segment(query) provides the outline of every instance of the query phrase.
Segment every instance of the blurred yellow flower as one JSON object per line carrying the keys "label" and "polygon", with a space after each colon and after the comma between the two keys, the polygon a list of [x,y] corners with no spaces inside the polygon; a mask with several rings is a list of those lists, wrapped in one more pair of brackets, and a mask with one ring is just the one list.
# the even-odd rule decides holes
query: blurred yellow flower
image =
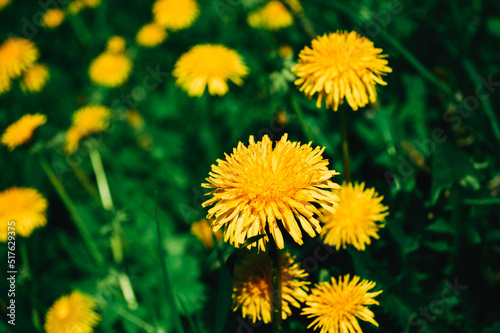
{"label": "blurred yellow flower", "polygon": [[21,82],[21,87],[23,91],[28,92],[38,92],[42,90],[49,79],[50,76],[48,67],[44,65],[40,64],[36,64],[31,67],[24,73],[23,78]]}
{"label": "blurred yellow flower", "polygon": [[106,52],[111,53],[116,53],[114,54],[123,53],[125,50],[126,46],[126,42],[124,38],[120,36],[113,36],[108,39],[106,48]]}
{"label": "blurred yellow flower", "polygon": [[13,37],[6,40],[0,47],[0,72],[5,72],[9,78],[17,78],[29,67],[35,63],[39,56],[39,52],[35,45],[31,40],[22,38]]}
{"label": "blurred yellow flower", "polygon": [[89,68],[89,75],[92,82],[98,85],[111,88],[120,86],[126,82],[132,70],[132,62],[125,54],[103,53],[93,60]]}
{"label": "blurred yellow flower", "polygon": [[354,32],[339,32],[326,34],[318,37],[312,41],[312,48],[306,47],[300,52],[298,64],[291,69],[298,77],[295,84],[300,86],[300,91],[304,92],[308,98],[312,98],[314,94],[318,93],[317,107],[320,108],[324,99],[326,106],[336,111],[345,98],[354,111],[370,102],[376,102],[376,93],[375,84],[387,85],[380,77],[393,70],[387,66],[388,61],[383,59],[387,55],[381,55],[382,49],[376,49],[371,41]]}
{"label": "blurred yellow flower", "polygon": [[91,296],[78,291],[75,291],[70,294],[60,297],[47,312],[44,326],[46,333],[92,333],[94,328],[99,322],[101,318],[100,316],[96,311],[97,305]]}
{"label": "blurred yellow flower", "polygon": [[197,18],[200,12],[198,3],[194,0],[156,0],[153,6],[153,11],[154,21],[158,24],[172,31],[175,31],[187,28],[191,26]]}
{"label": "blurred yellow flower", "polygon": [[344,333],[361,333],[362,331],[357,318],[371,323],[376,326],[379,324],[374,320],[374,313],[366,306],[379,304],[374,298],[383,291],[371,292],[367,292],[376,286],[375,282],[370,282],[366,280],[360,281],[360,277],[356,276],[349,282],[349,275],[345,275],[343,281],[341,276],[338,282],[332,277],[331,282],[321,282],[312,289],[306,299],[306,304],[301,314],[305,315],[309,318],[315,318],[308,328],[314,326],[315,331],[318,327],[321,333],[341,332]]}
{"label": "blurred yellow flower", "polygon": [[52,9],[50,9],[45,12],[41,19],[41,23],[43,27],[51,29],[58,27],[64,20],[65,16],[64,11],[60,9],[56,8]]}
{"label": "blurred yellow flower", "polygon": [[138,45],[145,47],[154,47],[162,43],[167,37],[166,29],[159,25],[154,23],[150,23],[143,26],[138,32],[136,36],[136,41]]}
{"label": "blurred yellow flower", "polygon": [[0,71],[0,95],[1,95],[6,92],[10,91],[11,87],[11,80],[9,76],[4,71]]}
{"label": "blurred yellow flower", "polygon": [[[328,189],[339,189],[339,184],[333,183],[330,179],[339,173],[328,168],[329,161],[322,158],[323,148],[312,148],[310,143],[306,145],[289,141],[286,133],[280,141],[276,142],[273,149],[273,143],[266,134],[259,143],[254,141],[254,137],[250,136],[248,148],[241,141],[231,155],[225,155],[225,160],[217,160],[218,165],[212,165],[210,176],[202,186],[211,189],[212,198],[202,203],[203,207],[215,204],[208,212],[207,219],[215,218],[212,225],[215,232],[224,226],[224,240],[238,247],[247,239],[260,234],[266,234],[267,228],[281,250],[284,246],[284,241],[279,225],[280,223],[298,244],[303,244],[300,226],[312,237],[321,232],[320,222],[313,215],[322,215],[315,205],[319,205],[334,214],[339,197]],[[265,251],[265,244],[268,240],[269,234],[258,241],[259,248]]]}
{"label": "blurred yellow flower", "polygon": [[140,113],[136,110],[130,110],[127,112],[127,116],[126,120],[127,122],[132,128],[137,129],[142,129],[144,126],[144,120]]}
{"label": "blurred yellow flower", "polygon": [[252,27],[256,28],[260,28],[268,30],[277,30],[291,26],[293,23],[293,17],[292,15],[283,4],[280,0],[273,0],[268,2],[265,6],[250,13],[247,18],[248,24]]}
{"label": "blurred yellow flower", "polygon": [[94,8],[100,5],[101,4],[101,0],[81,0],[84,5],[85,6],[89,8]]}
{"label": "blurred yellow flower", "polygon": [[203,95],[206,86],[208,85],[208,91],[210,95],[217,95],[221,96],[227,93],[228,90],[227,79],[238,85],[244,84],[242,78],[248,74],[249,70],[242,58],[237,52],[222,45],[203,44],[195,46],[181,56],[176,63],[172,74],[176,79],[176,84],[186,91],[187,91],[189,96],[194,96],[199,97]]}
{"label": "blurred yellow flower", "polygon": [[[251,253],[247,253],[244,257],[241,262],[236,264],[234,272],[233,297],[233,311],[237,311],[241,307],[243,317],[248,318],[253,322],[260,321],[267,323],[271,322],[272,296],[271,266],[270,257],[264,253],[257,254]],[[280,253],[280,263],[282,294],[282,319],[285,319],[292,314],[291,307],[300,308],[300,303],[304,301],[307,296],[309,282],[305,281],[309,275],[301,269],[299,264],[294,262],[295,257],[292,257],[288,252]]]}
{"label": "blurred yellow flower", "polygon": [[0,0],[0,10],[1,10],[9,4],[11,3],[11,0]]}
{"label": "blurred yellow flower", "polygon": [[344,183],[339,191],[340,202],[334,215],[326,211],[322,211],[323,215],[320,219],[323,227],[322,236],[326,244],[333,246],[338,250],[341,245],[345,249],[347,244],[353,245],[358,250],[365,250],[365,246],[371,244],[371,237],[378,239],[379,237],[377,233],[379,229],[385,226],[384,220],[388,213],[387,211],[388,207],[382,204],[383,196],[379,196],[373,187],[365,189],[365,183],[358,184]]}
{"label": "blurred yellow flower", "polygon": [[1,138],[1,143],[6,146],[12,150],[17,147],[29,141],[32,137],[33,133],[37,128],[46,123],[47,119],[45,115],[37,113],[38,114],[27,114],[23,116],[17,121],[12,124],[6,129]]}
{"label": "blurred yellow flower", "polygon": [[[12,187],[8,189],[0,192],[0,223],[2,226],[0,229],[0,241],[5,243],[8,239],[8,226],[12,227],[15,231],[15,236],[29,237],[35,229],[45,226],[47,222],[46,217],[46,212],[48,205],[47,201],[37,190],[30,188]],[[10,223],[14,220],[14,224]]]}
{"label": "blurred yellow flower", "polygon": [[281,58],[285,58],[292,57],[293,55],[293,49],[288,45],[281,45],[278,51]]}
{"label": "blurred yellow flower", "polygon": [[286,3],[289,5],[293,12],[297,13],[301,13],[303,10],[303,8],[301,4],[298,0],[285,0],[285,4]]}
{"label": "blurred yellow flower", "polygon": [[72,125],[68,130],[66,136],[66,144],[65,149],[68,154],[75,153],[77,150],[81,139],[90,134],[105,131],[108,127],[110,118],[112,113],[109,108],[99,105],[90,105],[78,109],[73,115]]}
{"label": "blurred yellow flower", "polygon": [[79,13],[85,6],[85,4],[80,0],[75,0],[71,2],[70,2],[67,7],[67,10],[70,14],[75,15]]}
{"label": "blurred yellow flower", "polygon": [[192,234],[196,236],[204,245],[207,249],[211,249],[214,247],[214,243],[213,239],[215,235],[217,241],[222,241],[222,234],[220,230],[214,234],[211,228],[210,223],[205,219],[200,220],[200,221],[192,223],[190,230]]}

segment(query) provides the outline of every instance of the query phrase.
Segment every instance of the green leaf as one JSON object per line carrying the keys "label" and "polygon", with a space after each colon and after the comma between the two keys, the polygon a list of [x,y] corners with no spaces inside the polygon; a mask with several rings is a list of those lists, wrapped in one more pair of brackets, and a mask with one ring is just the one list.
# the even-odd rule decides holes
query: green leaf
{"label": "green leaf", "polygon": [[486,27],[489,32],[497,37],[500,37],[500,17],[493,17],[486,20]]}

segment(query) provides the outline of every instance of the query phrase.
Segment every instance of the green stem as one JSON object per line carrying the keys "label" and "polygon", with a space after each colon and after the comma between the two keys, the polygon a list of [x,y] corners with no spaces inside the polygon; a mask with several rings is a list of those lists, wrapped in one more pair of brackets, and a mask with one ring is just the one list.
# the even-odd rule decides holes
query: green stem
{"label": "green stem", "polygon": [[[157,229],[157,233],[158,249],[160,257],[160,263],[162,275],[164,290],[165,288],[166,299],[171,311],[172,319],[175,329],[179,333],[184,333],[184,329],[179,315],[176,307],[173,289],[172,288],[168,274],[162,240],[160,223],[158,217],[158,204],[156,201],[155,213]],[[156,198],[156,192],[155,195]]]}
{"label": "green stem", "polygon": [[104,209],[110,211],[114,210],[114,207],[110,191],[103,165],[101,157],[97,148],[93,147],[90,151],[90,155],[91,163],[93,167],[95,174],[99,192]]}
{"label": "green stem", "polygon": [[[484,108],[486,114],[490,121],[492,129],[496,139],[500,142],[500,128],[498,120],[494,108],[488,95],[486,98],[480,98]],[[465,69],[471,79],[474,83],[475,87],[479,87],[483,85],[482,84],[479,79],[479,75],[476,68],[472,62],[468,58],[464,58],[463,63]]]}
{"label": "green stem", "polygon": [[350,173],[349,156],[348,143],[347,132],[346,109],[344,106],[341,106],[340,109],[341,124],[342,144],[343,157],[344,165],[344,170],[346,182],[349,183],[351,180]]}
{"label": "green stem", "polygon": [[308,141],[313,141],[313,137],[310,131],[305,122],[305,120],[301,109],[296,98],[292,96],[292,106],[298,117],[300,125]]}
{"label": "green stem", "polygon": [[36,299],[34,295],[34,290],[33,286],[34,280],[32,276],[29,261],[28,251],[27,249],[26,240],[22,239],[19,242],[19,247],[21,260],[25,273],[28,278],[29,282],[28,287],[29,296],[32,310],[32,316],[33,324],[35,328],[39,333],[42,329],[39,312],[35,303]]}
{"label": "green stem", "polygon": [[116,311],[116,313],[117,313],[124,318],[142,329],[146,332],[149,333],[154,333],[156,332],[153,326],[144,321],[143,320],[124,309],[120,307],[118,307]]}
{"label": "green stem", "polygon": [[81,236],[91,256],[97,265],[101,266],[105,262],[90,232],[87,228],[87,226],[79,214],[74,204],[70,198],[64,187],[55,174],[44,156],[39,153],[38,159],[41,166],[46,175],[67,209]]}
{"label": "green stem", "polygon": [[293,10],[289,4],[284,0],[281,0],[282,4],[287,8],[300,23],[303,29],[307,36],[311,39],[316,39],[317,35],[311,22],[305,15],[303,11],[298,12]]}
{"label": "green stem", "polygon": [[282,289],[281,280],[280,257],[280,252],[276,244],[272,238],[272,236],[269,236],[270,241],[268,246],[270,247],[269,252],[271,264],[271,277],[272,279],[271,284],[272,316],[272,329],[273,333],[282,333]]}
{"label": "green stem", "polygon": [[82,45],[82,46],[87,47],[89,42],[92,40],[92,35],[90,31],[85,23],[82,19],[80,15],[76,14],[75,15],[71,15],[71,16],[68,20],[74,31],[74,34]]}

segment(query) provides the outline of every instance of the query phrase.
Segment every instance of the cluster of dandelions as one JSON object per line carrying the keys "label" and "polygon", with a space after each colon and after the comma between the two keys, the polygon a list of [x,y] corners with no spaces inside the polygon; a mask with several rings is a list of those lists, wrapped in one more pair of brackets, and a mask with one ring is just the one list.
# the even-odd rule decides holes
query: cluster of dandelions
{"label": "cluster of dandelions", "polygon": [[[285,248],[284,231],[298,244],[304,244],[302,229],[310,236],[321,235],[327,244],[337,246],[350,244],[362,251],[370,243],[370,238],[378,238],[377,230],[384,225],[379,223],[386,215],[387,208],[381,204],[382,198],[372,189],[365,189],[363,184],[345,184],[341,187],[331,179],[339,173],[328,168],[329,163],[322,155],[325,149],[289,141],[286,133],[280,140],[274,143],[266,135],[257,143],[251,135],[248,147],[240,142],[230,155],[225,154],[225,160],[218,160],[202,186],[211,190],[208,194],[213,197],[202,203],[204,207],[213,205],[208,212],[207,219],[211,220],[214,233],[223,228],[223,240],[239,248],[246,240],[259,235],[265,236],[247,247],[257,246],[261,254],[248,253],[236,267],[233,295],[233,307],[235,311],[241,309],[242,315],[256,321],[270,322],[273,300],[271,281],[271,264],[266,245]],[[309,326],[320,327],[322,332],[361,332],[356,318],[378,325],[367,305],[378,304],[373,298],[381,292],[367,292],[375,286],[374,282],[362,281],[356,276],[351,280],[348,275],[338,281],[332,278],[331,283],[324,282],[309,289],[307,279],[308,275],[287,251],[280,254],[280,270],[282,285],[282,318],[286,319],[291,313],[290,306],[298,308],[305,302],[302,313],[310,318],[317,317]]]}

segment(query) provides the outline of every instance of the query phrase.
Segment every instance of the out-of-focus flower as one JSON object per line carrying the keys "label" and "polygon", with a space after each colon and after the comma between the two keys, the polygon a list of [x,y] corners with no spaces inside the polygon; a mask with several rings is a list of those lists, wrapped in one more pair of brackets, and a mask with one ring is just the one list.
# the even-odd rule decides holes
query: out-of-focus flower
{"label": "out-of-focus flower", "polygon": [[162,43],[167,37],[167,33],[165,29],[161,26],[155,23],[151,23],[143,26],[138,32],[136,36],[136,41],[138,45],[151,48],[156,46]]}
{"label": "out-of-focus flower", "polygon": [[32,137],[33,133],[37,128],[46,123],[47,119],[45,115],[36,113],[38,114],[27,114],[23,116],[17,121],[12,124],[6,129],[1,138],[1,143],[6,146],[12,150],[17,147],[29,141]]}
{"label": "out-of-focus flower", "polygon": [[41,22],[42,26],[46,28],[53,29],[57,27],[64,21],[65,15],[64,11],[58,8],[54,8],[46,11],[43,16],[42,15]]}
{"label": "out-of-focus flower", "polygon": [[287,58],[293,56],[293,49],[288,45],[281,45],[278,51],[281,58]]}
{"label": "out-of-focus flower", "polygon": [[374,319],[374,313],[366,306],[380,303],[373,299],[383,291],[371,292],[367,292],[376,286],[375,282],[370,282],[366,280],[359,282],[360,278],[355,276],[349,282],[349,274],[343,277],[343,281],[341,276],[338,282],[332,277],[331,282],[321,282],[310,290],[305,302],[306,304],[301,314],[311,318],[317,317],[307,328],[314,327],[315,331],[318,327],[321,333],[341,332],[344,333],[361,333],[362,331],[357,319],[369,322],[378,327],[378,323]]}
{"label": "out-of-focus flower", "polygon": [[210,223],[205,219],[200,220],[200,221],[192,223],[190,230],[192,234],[196,236],[203,244],[207,249],[211,249],[214,247],[214,243],[213,238],[215,238],[219,243],[222,239],[222,233],[219,231],[214,234],[211,228]]}
{"label": "out-of-focus flower", "polygon": [[375,102],[377,97],[375,84],[387,85],[381,76],[393,70],[387,66],[388,62],[385,55],[381,55],[382,49],[375,48],[370,40],[354,32],[339,32],[326,34],[318,37],[312,41],[312,48],[306,47],[300,52],[298,64],[291,69],[299,77],[295,82],[310,100],[318,92],[317,107],[320,108],[324,99],[326,106],[336,111],[345,98],[353,110],[363,107],[370,102]]}
{"label": "out-of-focus flower", "polygon": [[4,8],[11,3],[11,0],[0,0],[0,11]]}
{"label": "out-of-focus flower", "polygon": [[224,226],[224,239],[237,247],[241,246],[246,239],[265,233],[267,228],[271,234],[259,239],[258,245],[261,250],[265,250],[265,244],[271,236],[281,250],[285,245],[279,225],[280,223],[298,244],[303,244],[300,226],[312,237],[321,232],[320,222],[313,216],[322,214],[314,205],[319,205],[333,214],[339,200],[338,196],[329,190],[341,188],[338,184],[333,183],[330,179],[339,173],[328,169],[328,160],[323,159],[322,155],[324,148],[311,148],[312,143],[302,145],[298,142],[290,142],[286,133],[273,147],[273,143],[266,134],[259,143],[254,141],[254,137],[250,136],[248,148],[241,141],[231,155],[225,155],[225,160],[217,160],[218,165],[212,165],[210,176],[202,186],[211,189],[212,198],[202,203],[203,207],[215,204],[208,212],[207,219],[214,219],[212,225],[215,232]]}
{"label": "out-of-focus flower", "polygon": [[335,246],[337,250],[341,247],[346,248],[346,244],[352,245],[359,250],[365,250],[366,245],[371,244],[371,237],[378,239],[378,230],[385,225],[383,221],[388,214],[387,207],[382,204],[383,196],[379,196],[374,188],[366,188],[364,183],[358,184],[344,183],[339,191],[340,202],[336,210],[335,215],[323,210],[323,215],[320,219],[323,225],[322,236],[326,245]]}
{"label": "out-of-focus flower", "polygon": [[130,110],[127,112],[127,116],[126,120],[129,125],[133,128],[137,130],[143,129],[144,125],[144,120],[140,113],[136,110]]}
{"label": "out-of-focus flower", "polygon": [[47,200],[36,190],[31,188],[26,188],[12,187],[8,189],[0,192],[0,241],[5,243],[8,239],[8,228],[9,226],[15,229],[15,234],[24,237],[29,237],[35,229],[45,226],[47,222],[46,215],[48,204]]}
{"label": "out-of-focus flower", "polygon": [[76,152],[78,148],[80,140],[90,134],[105,131],[109,125],[109,119],[111,116],[111,111],[109,108],[99,105],[90,105],[81,108],[74,113],[72,125],[68,130],[66,136],[66,144],[65,149],[68,154]]}
{"label": "out-of-focus flower", "polygon": [[188,28],[193,24],[199,15],[200,12],[198,3],[194,0],[156,0],[153,6],[153,11],[154,21],[158,24],[172,31],[175,31]]}
{"label": "out-of-focus flower", "polygon": [[69,3],[67,7],[67,11],[71,14],[74,15],[78,14],[81,10],[85,8],[85,4],[80,0],[73,0],[73,1]]}
{"label": "out-of-focus flower", "polygon": [[28,68],[34,64],[38,58],[39,52],[35,45],[31,40],[22,38],[13,37],[6,40],[0,47],[0,72],[4,72],[9,78],[17,78]]}
{"label": "out-of-focus flower", "polygon": [[293,23],[293,16],[283,4],[280,0],[272,0],[263,7],[252,12],[248,15],[247,20],[249,25],[254,28],[260,28],[268,30],[277,30],[291,26]]}
{"label": "out-of-focus flower", "polygon": [[125,39],[123,37],[119,36],[113,36],[108,39],[106,48],[106,52],[113,53],[122,53],[125,51],[126,43]]}
{"label": "out-of-focus flower", "polygon": [[112,53],[103,53],[93,60],[89,68],[89,75],[93,83],[102,86],[110,88],[117,87],[125,83],[127,80],[132,70],[132,61],[124,54],[120,53],[116,54]]}
{"label": "out-of-focus flower", "polygon": [[46,333],[92,333],[94,328],[99,322],[101,318],[99,314],[96,311],[97,305],[91,296],[78,291],[75,291],[70,294],[63,296],[57,300],[47,312],[44,326]]}
{"label": "out-of-focus flower", "polygon": [[40,64],[35,64],[26,71],[23,76],[21,83],[21,87],[23,91],[32,93],[36,92],[40,92],[44,87],[49,79],[50,76],[48,66]]}
{"label": "out-of-focus flower", "polygon": [[176,84],[189,93],[189,96],[195,96],[199,97],[203,95],[206,85],[210,95],[217,95],[221,96],[227,93],[228,89],[227,81],[229,80],[238,85],[242,85],[244,77],[248,74],[249,70],[242,58],[237,52],[222,45],[204,44],[200,45],[196,45],[180,57],[176,63],[172,74],[176,79]]}
{"label": "out-of-focus flower", "polygon": [[[253,322],[260,321],[267,323],[271,322],[271,315],[273,295],[272,296],[271,264],[269,256],[264,253],[259,254],[247,253],[239,264],[236,264],[234,274],[233,297],[233,310],[236,311],[241,308],[243,317],[248,318]],[[291,306],[300,308],[300,302],[303,302],[307,296],[309,282],[305,281],[308,275],[300,266],[288,252],[280,253],[280,264],[282,295],[282,319],[285,319],[292,314]]]}
{"label": "out-of-focus flower", "polygon": [[101,0],[81,0],[85,7],[92,8],[94,8],[100,5],[101,4]]}

